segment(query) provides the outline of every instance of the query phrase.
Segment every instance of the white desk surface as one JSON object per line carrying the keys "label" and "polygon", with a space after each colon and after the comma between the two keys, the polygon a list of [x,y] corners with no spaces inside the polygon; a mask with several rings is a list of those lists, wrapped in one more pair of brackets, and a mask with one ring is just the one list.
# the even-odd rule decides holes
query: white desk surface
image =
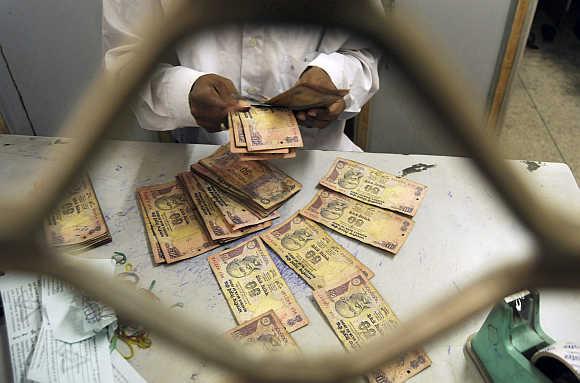
{"label": "white desk surface", "polygon": [[[377,274],[372,281],[403,321],[435,298],[461,290],[470,280],[493,268],[514,260],[524,258],[533,245],[530,237],[505,209],[490,186],[477,174],[468,159],[442,156],[299,151],[297,159],[276,161],[276,165],[303,184],[303,189],[282,207],[279,222],[306,204],[314,195],[317,183],[337,156],[353,159],[397,175],[404,169],[420,163],[436,166],[406,176],[430,187],[415,220],[416,225],[407,242],[396,257],[333,232],[332,236]],[[223,332],[235,326],[235,321],[207,263],[208,253],[173,265],[153,267],[135,197],[135,189],[140,186],[170,181],[177,173],[215,150],[215,146],[117,141],[106,142],[98,159],[90,168],[90,175],[113,238],[112,243],[92,250],[83,256],[109,257],[116,251],[124,252],[140,277],[139,287],[147,288],[155,280],[153,291],[168,308],[179,302],[183,307],[178,309],[204,316],[218,331]],[[463,347],[468,336],[478,330],[487,315],[487,311],[461,325],[444,337],[424,346],[433,362],[430,368],[413,378],[412,382],[482,382],[472,363],[464,357]],[[13,189],[10,185],[17,184],[20,193],[31,187],[24,174],[33,173],[40,162],[46,159],[45,150],[53,145],[70,145],[64,139],[0,135],[0,196]],[[208,382],[209,369],[205,363],[182,356],[164,341],[153,337],[153,347],[147,350],[138,350],[131,362],[149,382]],[[505,165],[515,168],[539,194],[558,207],[565,207],[570,214],[580,214],[580,193],[573,176],[565,163],[540,163],[538,168],[522,161],[508,161]],[[312,300],[310,288],[272,253],[284,277],[310,320],[310,325],[291,334],[306,354],[339,349],[341,345]],[[580,293],[542,291],[541,319],[545,331],[554,338],[579,341]],[[6,363],[5,348],[0,353]]]}

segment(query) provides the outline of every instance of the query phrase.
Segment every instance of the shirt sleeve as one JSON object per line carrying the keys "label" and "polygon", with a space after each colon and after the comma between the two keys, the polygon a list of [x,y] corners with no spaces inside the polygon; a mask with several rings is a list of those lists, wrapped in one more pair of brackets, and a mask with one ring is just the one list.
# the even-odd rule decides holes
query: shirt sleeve
{"label": "shirt sleeve", "polygon": [[[195,119],[191,113],[189,105],[189,92],[195,81],[206,73],[182,66],[175,66],[167,64],[163,64],[158,67],[150,78],[144,85],[142,91],[132,105],[133,111],[141,127],[150,130],[164,131],[186,126],[197,126]],[[152,22],[163,22],[163,11],[160,0],[103,0],[103,21],[102,25],[104,60],[105,69],[114,75],[121,76],[132,56],[135,48],[143,40],[134,32],[145,18]]]}

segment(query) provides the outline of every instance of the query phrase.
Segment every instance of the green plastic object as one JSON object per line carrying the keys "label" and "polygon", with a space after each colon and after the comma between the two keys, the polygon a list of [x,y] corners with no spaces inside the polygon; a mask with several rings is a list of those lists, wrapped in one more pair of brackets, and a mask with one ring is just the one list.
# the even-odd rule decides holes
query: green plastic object
{"label": "green plastic object", "polygon": [[552,382],[546,376],[531,363],[530,359],[535,352],[553,343],[555,341],[543,332],[539,320],[539,295],[537,291],[524,291],[505,298],[502,302],[494,307],[479,331],[470,337],[466,345],[466,350],[487,382],[502,383],[527,383]]}

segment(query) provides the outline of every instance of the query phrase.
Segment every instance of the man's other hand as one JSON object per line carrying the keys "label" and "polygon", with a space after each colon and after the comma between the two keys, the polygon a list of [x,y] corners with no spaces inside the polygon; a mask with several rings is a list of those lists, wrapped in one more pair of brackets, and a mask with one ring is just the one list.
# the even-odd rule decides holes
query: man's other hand
{"label": "man's other hand", "polygon": [[194,116],[199,126],[210,132],[217,132],[228,128],[224,123],[229,112],[248,110],[249,104],[239,99],[238,92],[232,82],[227,78],[214,74],[208,74],[200,77],[196,80],[191,89],[189,95],[189,103],[192,115]]}
{"label": "man's other hand", "polygon": [[[297,112],[296,116],[300,124],[316,128],[324,128],[337,119],[346,108],[346,102],[341,98],[340,100],[332,104],[327,107],[317,108]],[[316,67],[310,67],[302,74],[298,82],[299,83],[306,83],[314,85],[318,87],[330,89],[337,89],[330,77],[323,69]]]}

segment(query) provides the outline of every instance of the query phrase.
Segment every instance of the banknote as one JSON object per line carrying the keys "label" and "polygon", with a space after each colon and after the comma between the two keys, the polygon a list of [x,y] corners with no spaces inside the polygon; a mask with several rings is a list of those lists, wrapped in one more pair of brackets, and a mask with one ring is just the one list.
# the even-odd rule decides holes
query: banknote
{"label": "banknote", "polygon": [[45,222],[45,232],[48,243],[53,246],[69,250],[83,250],[101,245],[111,241],[111,236],[104,218],[98,201],[89,177],[85,175],[69,189],[64,199],[50,215]]}
{"label": "banknote", "polygon": [[368,244],[395,254],[397,253],[406,240],[414,224],[412,220],[403,216],[371,206],[330,190],[320,190],[306,207],[300,211],[303,216],[322,224],[340,233]]}
{"label": "banknote", "polygon": [[322,288],[344,278],[345,275],[350,275],[360,271],[369,279],[375,276],[373,272],[327,234],[325,230],[314,222],[296,213],[280,225],[262,234],[261,238],[279,255],[282,260],[298,274],[314,289]]}
{"label": "banknote", "polygon": [[[356,350],[376,337],[387,333],[400,324],[396,315],[372,284],[366,279],[362,273],[357,273],[333,285],[313,291],[313,296],[337,336],[347,350],[352,351]],[[389,382],[396,383],[405,381],[431,365],[431,360],[423,350],[418,350],[402,355],[396,360],[368,374],[368,378],[371,383],[380,383]]]}
{"label": "banknote", "polygon": [[250,347],[254,351],[261,352],[265,354],[285,352],[283,353],[299,353],[299,347],[295,342],[273,310],[270,310],[228,331],[225,335],[232,339],[241,343],[246,346]]}
{"label": "banknote", "polygon": [[232,198],[244,205],[249,207],[252,212],[260,217],[265,218],[275,212],[282,203],[277,204],[267,209],[265,209],[239,191],[229,186],[223,178],[211,172],[206,168],[198,163],[191,164],[191,170],[202,178],[221,190]]}
{"label": "banknote", "polygon": [[190,197],[207,229],[210,236],[214,241],[231,240],[241,237],[268,227],[272,225],[271,221],[267,221],[235,230],[228,224],[221,212],[215,205],[198,182],[198,177],[191,172],[181,172],[178,177]]}
{"label": "banknote", "polygon": [[289,153],[281,154],[263,154],[260,152],[252,152],[248,154],[242,155],[240,158],[241,161],[261,161],[275,159],[288,159],[295,158],[297,155],[295,149],[290,149]]}
{"label": "banknote", "polygon": [[363,202],[383,208],[400,212],[410,216],[414,216],[426,193],[427,187],[423,185],[410,180],[392,175],[361,163],[341,158],[337,158],[326,175],[320,182],[323,186]]}
{"label": "banknote", "polygon": [[271,208],[285,201],[301,189],[301,184],[284,173],[272,165],[264,162],[254,161],[242,162],[239,155],[230,152],[226,146],[222,146],[216,152],[200,161],[200,164],[216,175],[226,183],[229,188],[234,189],[263,208],[266,209]]}
{"label": "banknote", "polygon": [[290,148],[283,148],[267,150],[263,150],[251,152],[247,146],[236,146],[234,135],[235,130],[236,129],[232,128],[228,130],[229,138],[229,148],[232,153],[241,154],[247,154],[251,153],[260,154],[286,154],[290,152]]}
{"label": "banknote", "polygon": [[231,226],[233,230],[235,230],[273,220],[281,216],[277,211],[264,218],[252,212],[251,208],[232,198],[226,193],[211,183],[200,177],[196,179],[200,185],[214,204],[221,212],[225,219]]}
{"label": "banknote", "polygon": [[166,263],[163,254],[162,249],[157,238],[154,233],[153,228],[138,193],[136,198],[140,213],[144,222],[146,236],[148,240],[149,245],[152,255],[154,264]]}
{"label": "banknote", "polygon": [[281,108],[268,108],[252,107],[247,111],[243,112],[239,112],[246,141],[247,146],[249,151],[257,151],[284,148],[291,148],[302,147],[303,143],[300,131],[295,116],[289,109]]}
{"label": "banknote", "polygon": [[326,107],[336,102],[348,94],[349,91],[345,89],[332,89],[319,87],[311,84],[306,84],[298,84],[284,92],[266,101],[265,104],[286,107],[293,110],[301,110],[320,107]]}
{"label": "banknote", "polygon": [[185,190],[175,181],[164,184],[148,186],[136,189],[145,211],[147,218],[153,227],[153,231],[161,247],[165,261],[171,263],[196,256],[219,246],[211,239],[196,216],[195,210],[191,204]]}
{"label": "banknote", "polygon": [[288,332],[291,332],[309,324],[305,314],[290,291],[285,281],[280,274],[259,236],[252,239],[220,253],[208,257],[208,261],[212,270],[237,322],[242,323],[270,310],[274,311]]}

